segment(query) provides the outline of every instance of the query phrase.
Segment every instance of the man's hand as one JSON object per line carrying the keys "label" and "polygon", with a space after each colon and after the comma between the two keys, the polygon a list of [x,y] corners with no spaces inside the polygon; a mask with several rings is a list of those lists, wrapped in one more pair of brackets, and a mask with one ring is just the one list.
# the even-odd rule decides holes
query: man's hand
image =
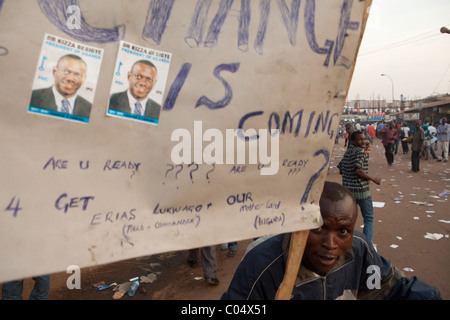
{"label": "man's hand", "polygon": [[369,181],[373,181],[375,184],[380,185],[381,181],[381,178],[376,177],[372,177],[366,174],[363,170],[359,168],[355,168],[355,169],[354,173],[359,177],[363,179],[365,179]]}
{"label": "man's hand", "polygon": [[372,179],[372,180],[375,184],[380,185],[381,181],[381,178],[377,177],[373,178]]}

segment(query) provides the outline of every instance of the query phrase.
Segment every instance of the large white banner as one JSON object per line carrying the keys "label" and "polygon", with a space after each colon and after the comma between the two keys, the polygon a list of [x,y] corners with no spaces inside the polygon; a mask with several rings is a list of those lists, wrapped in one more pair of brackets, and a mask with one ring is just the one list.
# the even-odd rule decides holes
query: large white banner
{"label": "large white banner", "polygon": [[146,255],[252,238],[264,235],[316,228],[322,224],[318,204],[364,26],[368,1],[260,0],[103,0],[89,1],[16,0],[0,2],[1,127],[0,144],[0,282],[25,277],[62,271],[70,265],[85,267]]}

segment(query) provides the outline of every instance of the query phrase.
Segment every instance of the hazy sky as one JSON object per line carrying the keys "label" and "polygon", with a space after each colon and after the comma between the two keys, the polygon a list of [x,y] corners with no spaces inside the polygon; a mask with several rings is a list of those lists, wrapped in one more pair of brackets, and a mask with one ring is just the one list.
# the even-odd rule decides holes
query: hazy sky
{"label": "hazy sky", "polygon": [[397,101],[402,93],[408,99],[424,98],[431,95],[450,93],[450,34],[444,34],[439,31],[442,26],[450,27],[450,0],[373,0],[368,22],[357,60],[347,99],[381,99],[392,100],[392,83],[390,79],[380,74],[386,74],[392,79],[394,86],[394,96]]}

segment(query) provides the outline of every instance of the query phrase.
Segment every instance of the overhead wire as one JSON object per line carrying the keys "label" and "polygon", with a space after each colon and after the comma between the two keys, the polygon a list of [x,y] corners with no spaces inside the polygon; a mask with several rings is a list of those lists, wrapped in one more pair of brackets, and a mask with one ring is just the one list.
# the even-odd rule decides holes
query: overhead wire
{"label": "overhead wire", "polygon": [[[358,58],[375,54],[380,53],[384,51],[403,46],[417,43],[432,39],[439,36],[442,36],[438,30],[441,28],[434,28],[434,29],[412,37],[399,41],[377,48],[371,49],[365,52],[361,52],[358,54]],[[446,69],[433,92],[435,92],[443,80],[450,68],[450,63]],[[445,27],[449,27],[450,25],[446,25]]]}
{"label": "overhead wire", "polygon": [[444,78],[447,72],[450,68],[450,63],[447,67],[447,68],[444,73],[440,80],[436,86],[436,87],[433,91],[432,93],[436,92],[438,91],[436,91],[439,86]]}
{"label": "overhead wire", "polygon": [[[427,32],[414,36],[410,38],[392,43],[382,47],[369,50],[365,52],[361,52],[358,56],[359,57],[365,56],[381,52],[387,50],[406,45],[413,44],[417,42],[426,40],[439,36],[443,36],[435,31],[438,29],[434,29]],[[431,33],[433,33],[432,35],[426,36],[424,36]]]}

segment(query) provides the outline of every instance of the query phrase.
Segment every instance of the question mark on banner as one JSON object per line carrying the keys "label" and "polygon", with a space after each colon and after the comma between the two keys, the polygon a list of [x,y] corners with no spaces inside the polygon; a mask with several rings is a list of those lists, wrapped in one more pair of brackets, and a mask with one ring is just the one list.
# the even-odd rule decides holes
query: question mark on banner
{"label": "question mark on banner", "polygon": [[190,178],[192,182],[193,183],[194,183],[192,174],[193,172],[198,170],[199,166],[199,165],[195,163],[192,163],[187,166],[190,167],[195,164],[196,168],[190,171]]}
{"label": "question mark on banner", "polygon": [[180,164],[175,167],[180,167],[180,169],[176,172],[175,176],[177,180],[178,173],[179,174],[183,169],[183,165]]}
{"label": "question mark on banner", "polygon": [[[308,183],[300,203],[301,205],[307,202],[308,197],[312,186],[315,181],[319,176],[321,172],[325,169],[329,162],[329,153],[327,149],[321,149],[317,151],[316,151],[313,156],[314,158],[320,155],[324,156],[326,160],[324,164],[316,173],[312,175]],[[304,208],[302,205],[302,210],[304,210]]]}
{"label": "question mark on banner", "polygon": [[171,164],[167,164],[167,166],[171,166],[171,168],[166,171],[165,178],[167,178],[167,176],[168,172],[172,171],[174,168],[175,167]]}
{"label": "question mark on banner", "polygon": [[209,164],[207,165],[211,165],[214,167],[206,173],[206,177],[208,181],[208,183],[210,183],[209,176],[209,174],[215,170],[215,163],[211,163],[213,164]]}
{"label": "question mark on banner", "polygon": [[131,176],[130,179],[133,179],[131,178],[135,175],[135,171],[133,171]]}
{"label": "question mark on banner", "polygon": [[[171,164],[167,164],[167,166],[172,167],[168,169],[165,174],[165,178],[167,178],[167,174],[174,169],[174,166]],[[162,183],[165,184],[165,182]]]}

